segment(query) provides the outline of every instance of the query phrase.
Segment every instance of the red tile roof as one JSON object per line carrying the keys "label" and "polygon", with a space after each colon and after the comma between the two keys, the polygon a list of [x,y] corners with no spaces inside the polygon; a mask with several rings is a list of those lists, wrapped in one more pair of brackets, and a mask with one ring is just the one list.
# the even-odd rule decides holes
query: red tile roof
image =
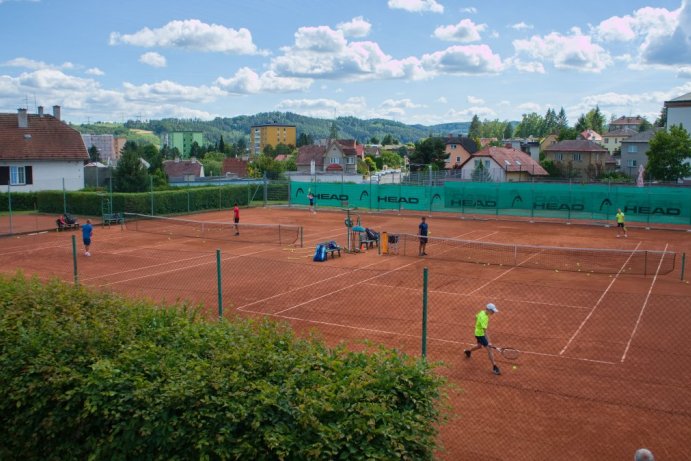
{"label": "red tile roof", "polygon": [[593,152],[608,153],[609,151],[605,148],[592,141],[584,140],[565,140],[551,145],[545,148],[543,152]]}
{"label": "red tile roof", "polygon": [[164,171],[169,178],[191,175],[198,177],[201,175],[201,163],[195,160],[181,160],[177,161],[173,160],[167,160],[163,162],[163,167]]}
{"label": "red tile roof", "polygon": [[296,163],[298,165],[310,165],[312,160],[314,160],[316,167],[320,168],[323,167],[323,159],[326,152],[326,146],[310,145],[300,146]]}
{"label": "red tile roof", "polygon": [[19,128],[18,114],[1,113],[0,118],[0,160],[89,160],[89,155],[79,132],[50,115],[27,115],[28,121],[28,128]]}
{"label": "red tile roof", "polygon": [[233,173],[241,178],[249,176],[247,170],[248,161],[237,158],[226,158],[223,163],[223,173]]}
{"label": "red tile roof", "polygon": [[517,149],[511,148],[488,146],[472,155],[464,164],[478,157],[490,157],[503,169],[508,172],[527,172],[532,175],[539,176],[546,176],[550,174],[537,162],[529,155]]}

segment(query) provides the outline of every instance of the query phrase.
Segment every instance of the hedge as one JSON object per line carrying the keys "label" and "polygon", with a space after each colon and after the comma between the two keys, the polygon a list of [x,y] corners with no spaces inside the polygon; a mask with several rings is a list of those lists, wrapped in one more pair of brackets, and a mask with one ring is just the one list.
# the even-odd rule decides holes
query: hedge
{"label": "hedge", "polygon": [[10,201],[11,196],[11,205],[12,211],[33,211],[37,209],[37,192],[11,192],[8,197],[8,192],[0,192],[0,212],[5,212],[9,211]]}
{"label": "hedge", "polygon": [[0,460],[144,459],[157,460],[218,459],[286,460],[383,459],[432,460],[439,425],[444,419],[444,382],[426,362],[389,349],[371,348],[366,352],[350,352],[341,347],[330,349],[316,339],[298,339],[287,326],[273,322],[245,320],[210,322],[200,319],[195,310],[184,306],[157,306],[141,300],[130,300],[53,281],[44,283],[21,276],[0,277],[0,427]]}

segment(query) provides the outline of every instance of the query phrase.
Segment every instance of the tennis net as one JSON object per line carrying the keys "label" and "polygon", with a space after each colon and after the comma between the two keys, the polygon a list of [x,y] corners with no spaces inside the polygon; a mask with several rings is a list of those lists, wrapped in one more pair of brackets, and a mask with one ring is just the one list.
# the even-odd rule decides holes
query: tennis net
{"label": "tennis net", "polygon": [[[433,237],[427,237],[426,258],[494,265],[567,271],[612,274],[622,273],[636,275],[669,274],[675,269],[676,252],[667,251],[579,248],[517,245]],[[411,234],[399,234],[399,254],[410,256],[418,256],[419,236]]]}
{"label": "tennis net", "polygon": [[129,213],[125,213],[125,224],[128,230],[172,236],[178,236],[216,240],[237,241],[255,243],[282,244],[290,245],[295,244],[302,246],[302,228],[295,225],[238,223],[236,230],[235,224],[225,222],[197,221],[185,219]]}

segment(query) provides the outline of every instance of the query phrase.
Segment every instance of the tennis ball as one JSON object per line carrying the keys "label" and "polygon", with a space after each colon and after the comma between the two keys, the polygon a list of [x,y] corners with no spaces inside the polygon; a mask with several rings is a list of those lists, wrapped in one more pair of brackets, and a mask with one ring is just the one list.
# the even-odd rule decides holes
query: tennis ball
{"label": "tennis ball", "polygon": [[514,369],[514,370],[518,368],[515,364],[512,368]]}
{"label": "tennis ball", "polygon": [[555,272],[559,272],[559,270],[557,269],[555,269]]}

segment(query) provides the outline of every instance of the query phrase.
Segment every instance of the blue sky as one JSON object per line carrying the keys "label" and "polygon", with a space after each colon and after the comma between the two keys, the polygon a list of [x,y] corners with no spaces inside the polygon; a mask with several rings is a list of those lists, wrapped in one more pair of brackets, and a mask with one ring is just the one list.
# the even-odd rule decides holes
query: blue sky
{"label": "blue sky", "polygon": [[496,0],[470,1],[440,0],[259,0],[255,1],[215,0],[180,1],[139,0],[0,0],[0,112],[14,112],[22,106],[34,113],[37,106],[62,105],[62,118],[75,123],[137,119],[230,117],[268,111],[289,111],[317,117],[354,116],[361,118],[385,118],[408,123],[432,124],[469,121],[475,113],[482,119],[520,120],[522,114],[564,107],[571,123],[598,104],[605,116],[642,115],[654,122],[664,102],[691,91],[691,0],[609,2],[586,0],[574,2]]}

